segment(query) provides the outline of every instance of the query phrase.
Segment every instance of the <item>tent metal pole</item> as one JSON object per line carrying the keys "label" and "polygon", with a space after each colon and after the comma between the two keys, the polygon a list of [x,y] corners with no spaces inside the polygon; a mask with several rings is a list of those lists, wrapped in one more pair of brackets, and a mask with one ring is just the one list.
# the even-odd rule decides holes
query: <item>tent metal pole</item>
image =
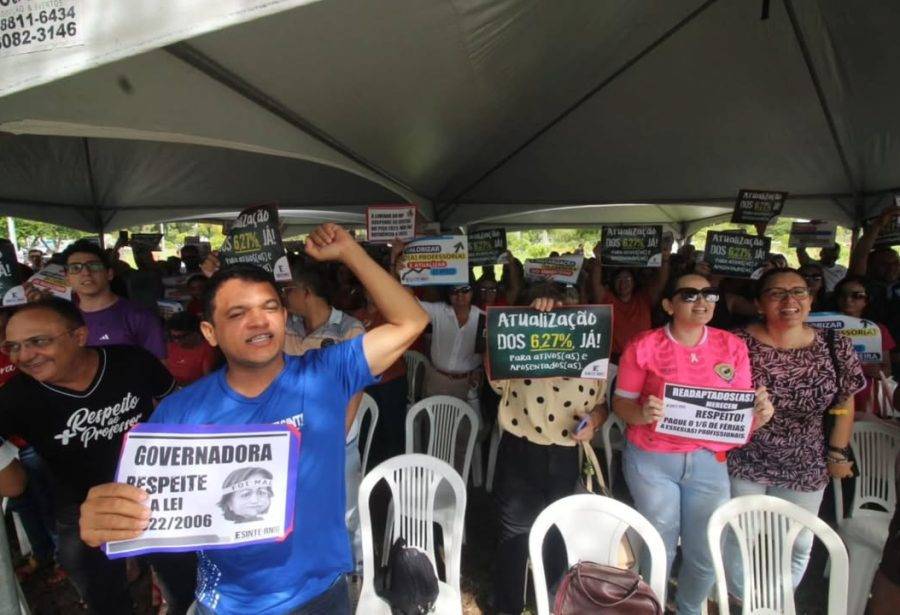
{"label": "tent metal pole", "polygon": [[495,172],[588,101],[649,54],[714,4],[718,0],[707,0],[691,12],[595,86],[580,98],[552,119],[520,145],[501,159],[474,181],[458,193],[441,208],[435,206],[435,213],[441,221],[451,214],[460,198],[470,192],[478,185]]}

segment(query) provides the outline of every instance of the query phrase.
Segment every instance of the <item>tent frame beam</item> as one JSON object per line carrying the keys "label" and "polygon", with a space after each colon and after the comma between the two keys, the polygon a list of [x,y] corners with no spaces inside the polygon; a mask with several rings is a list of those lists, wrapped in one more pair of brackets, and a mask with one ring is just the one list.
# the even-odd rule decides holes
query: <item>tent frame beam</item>
{"label": "tent frame beam", "polygon": [[283,104],[189,44],[183,42],[169,45],[162,49],[198,71],[246,99],[276,116],[315,140],[365,168],[369,171],[386,181],[400,187],[413,194],[421,194],[403,181],[361,155]]}
{"label": "tent frame beam", "polygon": [[520,145],[503,157],[475,180],[459,192],[445,204],[436,205],[436,217],[442,221],[451,214],[462,197],[467,194],[498,170],[578,109],[597,94],[603,90],[641,60],[655,50],[714,4],[718,0],[707,0],[696,8],[617,69],[592,88],[585,94],[540,128]]}

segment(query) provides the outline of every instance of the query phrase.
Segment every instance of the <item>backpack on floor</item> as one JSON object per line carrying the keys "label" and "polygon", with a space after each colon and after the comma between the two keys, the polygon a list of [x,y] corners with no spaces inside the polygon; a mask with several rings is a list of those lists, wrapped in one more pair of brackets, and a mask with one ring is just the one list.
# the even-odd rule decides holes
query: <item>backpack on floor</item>
{"label": "backpack on floor", "polygon": [[433,612],[439,591],[437,576],[433,565],[427,554],[421,549],[406,546],[405,538],[400,537],[394,543],[389,554],[388,563],[383,575],[383,587],[379,594],[390,604],[393,615],[422,615]]}

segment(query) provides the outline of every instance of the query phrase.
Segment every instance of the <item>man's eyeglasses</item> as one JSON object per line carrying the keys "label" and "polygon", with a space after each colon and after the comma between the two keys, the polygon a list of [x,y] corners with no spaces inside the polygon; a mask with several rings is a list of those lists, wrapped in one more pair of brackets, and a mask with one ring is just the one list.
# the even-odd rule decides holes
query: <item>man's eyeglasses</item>
{"label": "man's eyeglasses", "polygon": [[473,288],[469,285],[465,285],[451,289],[450,294],[462,294],[470,292]]}
{"label": "man's eyeglasses", "polygon": [[29,338],[20,342],[15,342],[7,341],[0,345],[0,352],[8,356],[18,355],[23,349],[42,349],[48,347],[57,339],[72,332],[75,329],[69,329],[55,336],[37,336]]}
{"label": "man's eyeglasses", "polygon": [[676,297],[686,303],[693,303],[698,301],[701,296],[709,303],[715,303],[719,301],[720,297],[720,291],[716,288],[709,287],[704,289],[688,288],[681,288],[676,290],[673,294],[673,298]]}
{"label": "man's eyeglasses", "polygon": [[821,281],[824,277],[820,274],[803,274],[802,276],[805,280],[810,281]]}
{"label": "man's eyeglasses", "polygon": [[498,288],[496,287],[481,287],[480,289],[479,287],[479,292],[484,293],[494,293],[498,292]]}
{"label": "man's eyeglasses", "polygon": [[851,291],[849,292],[842,292],[841,296],[846,299],[859,300],[866,300],[868,296],[866,292],[862,291]]}
{"label": "man's eyeglasses", "polygon": [[774,287],[765,290],[762,294],[767,298],[777,301],[782,301],[789,296],[797,300],[803,300],[808,298],[812,295],[810,289],[806,287],[796,287],[789,289],[778,287]]}
{"label": "man's eyeglasses", "polygon": [[72,274],[78,274],[86,268],[90,273],[95,273],[106,270],[106,267],[104,263],[100,261],[91,261],[89,262],[68,264],[65,268],[67,273]]}

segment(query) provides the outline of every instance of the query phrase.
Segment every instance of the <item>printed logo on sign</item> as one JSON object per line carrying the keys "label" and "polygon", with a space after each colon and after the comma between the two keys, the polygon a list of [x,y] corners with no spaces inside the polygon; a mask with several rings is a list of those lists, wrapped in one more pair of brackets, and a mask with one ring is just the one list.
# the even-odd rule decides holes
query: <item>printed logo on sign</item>
{"label": "printed logo on sign", "polygon": [[734,369],[732,365],[724,363],[719,363],[714,368],[715,373],[721,378],[727,382],[731,382],[734,377]]}
{"label": "printed logo on sign", "polygon": [[140,421],[141,416],[137,415],[130,417],[124,421],[120,420],[123,415],[134,410],[140,401],[140,397],[134,396],[129,392],[119,403],[95,410],[84,407],[73,412],[68,419],[64,430],[54,436],[54,439],[60,440],[62,446],[67,446],[71,440],[80,437],[81,442],[86,449],[92,441],[103,439],[108,440],[129,430]]}

